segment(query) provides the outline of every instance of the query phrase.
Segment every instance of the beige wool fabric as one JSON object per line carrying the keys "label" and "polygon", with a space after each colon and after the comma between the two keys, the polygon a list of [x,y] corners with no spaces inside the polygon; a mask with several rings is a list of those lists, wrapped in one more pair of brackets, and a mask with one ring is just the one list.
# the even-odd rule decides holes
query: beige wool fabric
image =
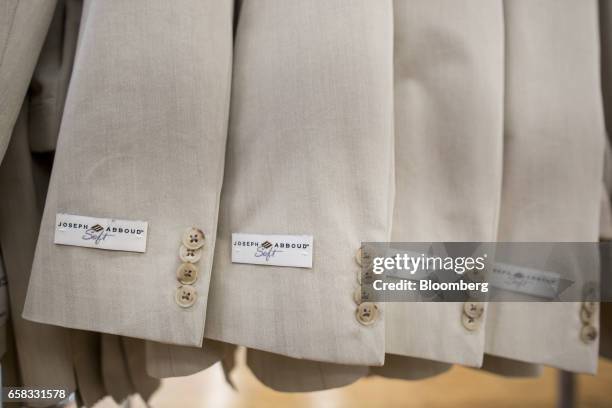
{"label": "beige wool fabric", "polygon": [[[383,321],[367,328],[356,321],[353,295],[360,270],[354,256],[362,240],[388,240],[392,190],[392,102],[388,97],[392,92],[392,11],[390,2],[346,1],[285,2],[266,1],[243,3],[235,38],[231,112],[218,233],[205,334],[209,338],[297,358],[346,364],[381,364],[384,353]],[[229,251],[231,232],[311,234],[315,237],[313,269],[286,268],[231,264]],[[194,361],[209,362],[215,350],[184,349],[155,343],[148,343],[149,367],[156,365],[150,357],[161,354],[172,356],[172,371],[155,373],[167,377],[175,370],[190,370]],[[320,21],[315,29],[313,19]]]}
{"label": "beige wool fabric", "polygon": [[[54,164],[24,316],[32,320],[62,326],[193,346],[202,345],[209,278],[216,233],[218,201],[222,181],[231,67],[232,1],[191,1],[178,4],[162,1],[112,1],[85,1],[75,64],[65,107]],[[133,220],[147,220],[150,225],[146,254],[95,250],[53,244],[55,216],[57,212]],[[200,265],[200,277],[195,286],[199,292],[197,303],[189,310],[178,307],[174,301],[180,242],[185,229],[193,226],[200,228],[209,236]]]}
{"label": "beige wool fabric", "polygon": [[[117,353],[103,352],[99,333],[68,329],[30,322],[21,318],[30,271],[51,168],[52,154],[64,105],[63,101],[68,85],[80,19],[81,1],[59,0],[25,100],[0,171],[0,195],[12,198],[0,201],[0,246],[5,253],[5,261],[9,271],[8,290],[12,303],[12,324],[17,348],[10,351],[18,357],[14,364],[20,372],[20,380],[12,385],[37,388],[60,387],[71,391],[77,388],[77,399],[87,406],[92,406],[107,394],[102,369],[129,377],[133,385],[129,393],[140,393],[146,400],[159,385],[159,381],[145,375],[144,342],[125,338],[119,339],[128,351]],[[116,384],[110,384],[109,391],[115,393]],[[8,355],[8,366],[13,362]],[[7,359],[3,359],[3,370]]]}
{"label": "beige wool fabric", "polygon": [[[359,268],[354,259],[361,241],[384,241],[389,239],[393,190],[392,177],[393,131],[392,92],[392,6],[390,1],[348,1],[281,2],[269,0],[243,3],[235,41],[232,99],[224,181],[220,209],[219,228],[208,307],[212,317],[207,320],[205,333],[208,338],[293,357],[344,364],[381,364],[384,356],[384,318],[369,326],[360,325],[355,316],[356,308],[353,298]],[[313,269],[271,267],[231,263],[230,240],[232,232],[306,234],[314,236]]]}
{"label": "beige wool fabric", "polygon": [[[379,317],[370,327],[359,323],[353,298],[360,269],[353,258],[362,241],[594,241],[598,240],[604,133],[599,54],[598,4],[596,0],[396,0],[243,1],[233,28],[234,1],[85,0],[74,64],[68,94],[57,92],[55,102],[65,108],[59,133],[28,141],[35,151],[57,150],[23,316],[35,322],[104,333],[101,348],[119,354],[122,346],[136,349],[138,362],[117,358],[100,362],[107,374],[120,367],[123,376],[146,360],[148,374],[154,377],[189,375],[220,361],[238,345],[248,346],[248,362],[256,376],[272,388],[289,391],[308,391],[346,385],[369,373],[396,378],[422,378],[444,372],[452,363],[480,367],[507,375],[533,375],[540,363],[579,372],[595,372],[597,345],[580,342],[579,304],[488,304],[479,329],[469,332],[461,323],[461,303],[413,303],[379,304]],[[55,217],[57,212],[149,222],[146,253],[109,251],[53,244]],[[231,233],[308,234],[314,237],[313,268],[307,269],[231,263]],[[0,74],[0,107],[0,152],[8,139],[3,129],[12,127],[13,100],[22,93],[34,67],[28,65],[45,35],[31,32],[16,44],[12,34],[0,31],[0,40],[7,38]],[[181,309],[174,300],[180,240],[186,227],[200,227],[206,235],[194,307]],[[46,91],[54,81],[67,82],[67,66],[44,51],[33,82]],[[24,9],[39,19],[41,33],[48,13],[16,1],[6,3],[17,24]],[[60,119],[46,113],[51,105],[40,104],[35,122],[42,129],[57,129]],[[18,44],[20,58],[11,60],[14,83],[5,79],[7,57]],[[132,391],[115,388],[106,374],[106,385],[117,399]],[[66,46],[55,37],[47,37],[56,48]],[[143,390],[152,384],[142,372]],[[95,350],[97,339],[81,345]],[[117,335],[147,340],[122,340]],[[295,370],[296,378],[281,374]]]}
{"label": "beige wool fabric", "polygon": [[60,327],[36,323],[23,319],[21,315],[28,286],[29,272],[33,256],[41,213],[34,183],[33,164],[28,144],[28,131],[27,120],[28,104],[26,103],[18,118],[13,135],[0,169],[0,197],[11,196],[11,200],[2,200],[0,207],[0,243],[8,284],[11,314],[11,323],[15,338],[17,359],[22,385],[30,387],[62,388],[72,391],[76,388],[70,345],[70,331]]}
{"label": "beige wool fabric", "polygon": [[[499,229],[499,241],[538,241],[597,242],[599,234],[599,212],[604,146],[604,130],[599,69],[598,1],[549,0],[545,1],[514,0],[504,2],[506,29],[506,87],[503,190]],[[597,366],[598,341],[586,345],[581,339],[580,303],[566,302],[543,303],[489,303],[486,339],[486,353],[527,362],[546,364],[572,371],[594,373]],[[570,268],[582,254],[568,254],[564,267],[554,272],[576,279],[575,288],[579,294],[585,281]]]}
{"label": "beige wool fabric", "polygon": [[[501,184],[502,149],[504,54],[502,2],[485,0],[465,2],[446,0],[426,1],[395,1],[395,138],[397,194],[394,209],[392,242],[495,241]],[[409,303],[386,304],[386,352],[392,354],[476,366],[481,365],[485,338],[484,326],[469,332],[461,322],[463,303]],[[487,24],[474,24],[485,20]]]}
{"label": "beige wool fabric", "polygon": [[3,157],[7,147],[33,72],[56,6],[56,0],[7,0],[0,3],[0,162]]}

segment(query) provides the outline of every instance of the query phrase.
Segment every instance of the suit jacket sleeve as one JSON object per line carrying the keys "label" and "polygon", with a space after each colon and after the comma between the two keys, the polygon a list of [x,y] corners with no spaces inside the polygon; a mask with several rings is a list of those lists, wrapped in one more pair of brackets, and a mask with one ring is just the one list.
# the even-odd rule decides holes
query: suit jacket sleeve
{"label": "suit jacket sleeve", "polygon": [[4,156],[12,130],[16,120],[24,98],[41,48],[55,9],[56,0],[7,0],[0,3],[0,162]]}
{"label": "suit jacket sleeve", "polygon": [[[231,74],[232,40],[232,1],[209,0],[172,3],[160,0],[112,1],[88,2],[84,6],[76,55],[57,145],[55,160],[24,312],[26,318],[44,323],[172,343],[196,346],[202,344],[207,296],[216,232],[218,204],[222,181]],[[55,219],[57,212],[115,219],[148,221],[149,227],[145,253],[112,251],[54,244]],[[184,232],[193,226],[206,234],[197,281],[190,287],[196,291],[195,302],[184,308],[175,301],[180,284],[175,273],[181,264],[179,253]]]}
{"label": "suit jacket sleeve", "polygon": [[[599,74],[599,39],[596,1],[548,0],[540,2],[515,0],[505,2],[506,34],[506,106],[504,148],[504,181],[500,214],[499,241],[546,242],[597,242],[599,233],[599,213],[604,144],[604,131]],[[582,336],[583,331],[591,325],[598,330],[598,313],[588,325],[580,320],[581,302],[526,303],[520,302],[494,302],[489,305],[485,349],[488,354],[520,361],[549,365],[570,371],[595,373],[597,364],[598,338]],[[581,292],[585,281],[597,279],[575,270],[581,251],[568,251],[565,266],[555,269],[562,277],[576,281],[572,289]],[[532,267],[541,268],[540,260],[534,260]]]}

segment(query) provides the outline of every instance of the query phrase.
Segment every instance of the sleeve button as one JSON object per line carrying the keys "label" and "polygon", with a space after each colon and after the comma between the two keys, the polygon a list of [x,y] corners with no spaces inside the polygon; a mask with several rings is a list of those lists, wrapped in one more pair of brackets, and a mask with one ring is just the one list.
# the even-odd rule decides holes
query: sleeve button
{"label": "sleeve button", "polygon": [[464,313],[463,315],[462,313],[462,323],[465,328],[469,331],[476,331],[480,326],[480,322],[477,318],[471,317]]}
{"label": "sleeve button", "polygon": [[187,308],[191,307],[195,303],[197,296],[197,292],[193,286],[185,285],[180,286],[176,289],[175,298],[176,302],[179,306],[183,308]]}
{"label": "sleeve button", "polygon": [[480,302],[469,301],[464,303],[464,307],[463,309],[465,314],[470,317],[476,319],[477,319],[483,315],[484,311],[484,303]]}
{"label": "sleeve button", "polygon": [[184,263],[179,266],[176,273],[177,278],[182,284],[187,285],[191,285],[197,281],[198,275],[198,269],[196,265],[189,263]]}
{"label": "sleeve button", "polygon": [[369,302],[365,302],[360,304],[359,304],[356,311],[356,315],[357,319],[362,325],[367,326],[372,325],[377,319],[379,311],[378,307],[375,303]]}
{"label": "sleeve button", "polygon": [[184,245],[181,245],[179,252],[179,256],[181,260],[181,261],[185,262],[196,263],[201,259],[202,253],[202,249],[200,248],[196,249],[192,249],[188,248]]}
{"label": "sleeve button", "polygon": [[594,326],[591,325],[587,325],[582,328],[581,333],[581,339],[585,344],[589,344],[593,342],[597,339],[598,335],[598,331],[597,330]]}
{"label": "sleeve button", "polygon": [[204,244],[205,238],[205,234],[198,228],[193,227],[186,230],[183,236],[182,241],[183,244],[186,248],[195,250],[201,248]]}

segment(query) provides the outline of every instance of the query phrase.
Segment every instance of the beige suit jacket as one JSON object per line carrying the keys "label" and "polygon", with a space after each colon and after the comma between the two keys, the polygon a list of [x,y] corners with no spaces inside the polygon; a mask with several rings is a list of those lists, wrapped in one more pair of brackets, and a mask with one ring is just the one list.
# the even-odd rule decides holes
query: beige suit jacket
{"label": "beige suit jacket", "polygon": [[[503,341],[518,328],[536,336],[553,336],[547,325],[524,327],[512,306],[497,308],[498,317],[483,319],[478,330],[468,331],[461,325],[461,304],[411,304],[379,305],[379,318],[370,327],[358,323],[353,295],[359,270],[353,256],[361,241],[387,241],[518,240],[592,240],[593,180],[599,180],[597,153],[602,133],[601,105],[597,95],[595,2],[536,5],[520,2],[483,1],[465,6],[453,1],[381,1],[245,2],[232,39],[232,1],[185,2],[174,6],[161,1],[110,1],[85,3],[75,66],[58,143],[56,162],[41,228],[24,317],[38,322],[153,340],[147,347],[149,373],[187,373],[218,360],[225,351],[207,347],[203,337],[295,358],[343,365],[381,365],[386,350],[400,361],[408,357],[479,366],[485,350],[499,356],[587,371],[593,370],[592,345],[582,348],[570,336],[557,346],[571,348],[569,358],[540,346],[540,358]],[[150,228],[146,253],[117,252],[53,245],[54,220],[56,212],[148,221]],[[269,267],[231,263],[230,240],[232,232],[306,234],[315,236],[313,269]],[[207,233],[193,307],[182,308],[175,303],[177,254],[184,228],[194,226]],[[524,168],[556,168],[571,151],[588,158],[585,172],[538,172],[532,185]],[[567,305],[542,311],[542,322],[567,318],[562,334],[579,328]],[[568,200],[549,177],[568,176],[575,194]],[[362,368],[330,378],[337,384],[348,383]],[[526,47],[522,36],[534,29],[535,48]],[[263,354],[251,353],[252,366],[265,367]],[[280,384],[278,388],[314,388],[306,379],[302,385]],[[433,363],[422,372],[436,372],[440,363]],[[552,212],[544,203],[564,203]],[[568,115],[568,124],[559,120],[559,111]],[[577,52],[584,66],[572,65]],[[302,360],[306,373],[313,366]],[[170,356],[156,364],[157,356]]]}
{"label": "beige suit jacket", "polygon": [[[603,166],[604,134],[599,67],[598,6],[596,1],[574,2],[570,0],[534,2],[520,0],[505,2],[507,48],[506,84],[506,114],[504,156],[504,183],[500,222],[500,241],[576,241],[598,242],[600,187]],[[598,341],[581,341],[580,304],[564,302],[548,304],[528,303],[489,304],[486,351],[491,354],[530,362],[546,364],[573,371],[595,373],[597,365]],[[575,288],[580,291],[585,282],[578,279]],[[556,271],[572,277],[572,269]],[[572,264],[570,255],[567,266]]]}
{"label": "beige suit jacket", "polygon": [[[42,116],[30,113],[43,107],[47,121],[60,121],[63,105],[51,102],[56,94],[68,87],[67,77],[56,78],[54,86],[35,80],[50,62],[41,57],[32,81],[40,83],[30,90],[14,128],[5,159],[0,167],[0,195],[4,198],[0,202],[0,247],[3,252],[7,273],[8,287],[11,303],[12,323],[16,345],[16,364],[21,376],[19,385],[30,387],[46,387],[55,386],[74,390],[76,386],[75,375],[81,384],[86,372],[77,362],[85,355],[80,343],[71,345],[71,334],[68,330],[26,321],[21,316],[26,293],[50,169],[42,155],[35,158],[31,155],[31,145],[58,131],[34,126]],[[79,21],[80,5],[70,0],[60,1],[55,9],[47,38],[43,47],[43,54],[58,56],[62,54],[49,38],[66,37],[66,44],[70,47],[70,32],[75,34],[73,29],[66,29],[64,22]],[[38,5],[29,11],[33,27],[17,26],[13,30],[38,29],[35,16],[47,6],[40,2],[32,2],[27,5],[21,2],[14,11],[15,18],[36,4]],[[73,63],[68,54],[56,64],[69,71]],[[30,43],[28,52],[36,53],[33,57],[36,62],[37,52]],[[44,35],[49,24],[47,21],[45,27],[40,29]],[[2,73],[6,73],[5,69],[9,65],[3,65]],[[25,74],[33,72],[26,67]],[[19,61],[25,63],[23,59],[17,59],[10,62]],[[19,35],[17,30],[11,36]],[[13,58],[17,56],[15,48]],[[22,78],[29,82],[30,78]]]}
{"label": "beige suit jacket", "polygon": [[[392,4],[387,1],[347,1],[281,2],[269,1],[243,3],[236,35],[230,123],[214,268],[208,305],[211,318],[207,320],[205,335],[209,338],[294,357],[345,364],[381,364],[384,356],[384,311],[380,308],[378,321],[366,326],[357,321],[353,295],[359,270],[354,258],[361,241],[389,239],[393,190],[392,48]],[[314,236],[314,256],[312,269],[274,267],[231,263],[231,232],[305,234]]]}
{"label": "beige suit jacket", "polygon": [[67,90],[80,20],[81,2],[74,0],[60,0],[57,4],[38,62],[29,86],[29,92],[14,130],[5,159],[0,169],[0,194],[4,199],[0,203],[0,246],[4,251],[13,316],[12,323],[17,348],[11,351],[17,358],[13,365],[21,374],[16,386],[77,388],[79,400],[87,406],[91,406],[108,394],[102,376],[102,366],[128,376],[133,384],[132,393],[139,392],[146,400],[158,386],[158,381],[145,374],[144,344],[132,339],[120,339],[127,352],[116,355],[101,352],[99,333],[70,330],[25,321],[20,317],[25,297],[36,240],[51,168],[51,152],[54,148],[63,107],[63,96]]}
{"label": "beige suit jacket", "polygon": [[[600,162],[601,112],[596,71],[597,39],[594,35],[596,8],[595,2],[538,5],[504,3],[475,5],[473,9],[447,3],[395,2],[395,27],[396,195],[393,240],[414,240],[415,225],[437,225],[434,229],[424,228],[420,240],[496,240],[498,205],[503,209],[501,240],[594,240],[597,235],[580,235],[580,230],[564,226],[565,236],[549,233],[563,220],[562,213],[574,217],[577,224],[587,214],[583,229],[593,228],[597,213],[594,209]],[[597,343],[585,344],[580,340],[581,325],[577,321],[580,305],[558,303],[553,305],[519,304],[491,304],[489,314],[475,336],[459,325],[459,313],[453,313],[456,304],[438,305],[388,304],[385,309],[387,353],[396,353],[479,366],[488,371],[508,376],[534,376],[540,373],[539,367],[528,362],[546,364],[574,371],[595,372]],[[317,374],[301,369],[307,362],[285,360],[275,367],[290,365],[301,374],[297,379],[269,374],[265,367],[271,368],[280,357],[249,350],[249,361],[258,378],[273,388],[284,390],[300,389],[309,379],[315,382],[324,373],[338,373],[320,388],[330,388],[354,381],[359,368],[342,375],[341,366],[321,365]],[[575,88],[558,88],[559,82],[568,85],[563,76],[579,74],[582,100],[589,102],[581,107],[568,97],[566,106],[545,104],[550,113],[527,117],[514,112],[524,105],[538,111],[518,90],[521,84],[532,83],[529,63],[552,70],[549,84],[531,90],[530,99],[546,98],[553,89],[568,95],[574,95]],[[435,152],[442,146],[450,146],[458,133],[482,149],[489,147],[487,172],[481,170],[483,150],[470,157],[470,150],[448,152],[444,166],[434,167],[435,171],[448,170],[444,177],[435,180],[436,172],[417,171],[427,166],[413,159],[407,164],[401,161],[403,144],[413,152],[418,145]],[[557,132],[578,143],[588,141],[577,157],[591,169],[585,175],[570,165],[560,172],[546,170],[542,165],[553,162],[558,168],[571,146],[549,150],[546,131],[525,135],[525,143],[517,145],[513,126],[548,127],[557,124]],[[372,373],[401,378],[419,378],[443,371],[442,364],[415,359],[419,364],[409,364],[404,356],[387,354],[384,367],[372,368]],[[574,203],[575,211],[562,207],[545,218],[547,209],[567,200],[560,197],[562,192],[546,185],[559,185],[569,175],[573,188],[587,191],[587,201]],[[568,49],[550,51],[556,35],[564,38],[558,27],[575,19],[573,32],[579,34],[579,40],[563,42]],[[540,44],[526,62],[526,41],[517,41],[523,25],[535,31],[530,34],[540,39]],[[583,47],[588,57],[586,66],[575,66],[570,73],[557,73],[556,66],[566,66]],[[504,160],[504,202],[486,201],[502,189],[501,143],[504,132],[506,149]],[[431,200],[413,200],[410,204],[424,207],[404,210],[415,187],[422,193],[436,188]],[[514,222],[523,215],[523,207],[533,200],[539,201],[538,215]],[[471,48],[479,64],[468,64],[461,75],[451,76],[447,72],[457,72]],[[482,199],[460,196],[472,191],[465,180],[481,188]],[[453,341],[441,347],[434,341],[443,332]],[[431,35],[432,27],[453,32],[453,36]],[[489,80],[466,84],[471,72],[475,78],[492,75]],[[453,94],[464,99],[470,95],[469,103],[448,103]],[[506,74],[514,89],[507,89],[504,102],[503,78]],[[498,25],[474,26],[471,21],[498,21]],[[501,124],[504,104],[509,121],[505,132]],[[563,128],[560,118],[567,116],[574,128]],[[480,225],[490,228],[474,236],[473,228]],[[415,334],[407,341],[402,332],[404,327]],[[450,138],[439,145],[429,139],[446,137]],[[536,188],[529,181],[539,173],[540,177]],[[421,128],[426,138],[413,140]],[[442,41],[449,38],[462,40],[448,44]],[[418,36],[420,29],[427,33],[426,40]],[[473,121],[465,109],[474,108]],[[474,127],[483,131],[479,142]],[[418,77],[420,63],[423,67],[424,77]],[[516,342],[514,348],[506,342],[506,338]],[[487,352],[498,355],[482,356],[486,345]],[[497,32],[478,32],[493,27]],[[434,70],[438,63],[447,70]],[[583,134],[575,128],[586,125]],[[463,33],[472,33],[471,37],[459,37]],[[444,307],[449,309],[444,313],[435,313]],[[543,164],[538,156],[549,157]],[[498,119],[483,123],[482,118]],[[454,322],[460,330],[451,331]],[[434,198],[446,196],[444,201]],[[413,175],[424,174],[420,179]]]}
{"label": "beige suit jacket", "polygon": [[[503,118],[504,41],[502,2],[489,0],[462,2],[447,0],[425,1],[395,1],[395,138],[397,195],[395,200],[392,242],[471,241],[494,241],[497,233],[497,219],[501,187]],[[481,365],[485,338],[484,324],[471,332],[462,325],[462,303],[410,303],[386,304],[386,352],[393,354],[475,366]]]}
{"label": "beige suit jacket", "polygon": [[0,3],[0,162],[4,155],[33,71],[55,9],[56,0],[7,0]]}
{"label": "beige suit jacket", "polygon": [[[501,2],[478,2],[468,7],[453,1],[418,1],[394,2],[395,142],[395,183],[397,190],[393,223],[393,239],[402,241],[453,240],[495,240],[501,183],[501,155],[503,99],[503,19]],[[485,331],[469,332],[461,324],[461,304],[385,304],[387,353],[384,366],[373,370],[376,375],[412,379],[435,375],[450,368],[439,361],[478,365],[482,359]],[[369,373],[364,367],[300,360],[249,348],[247,362],[256,376],[265,384],[277,390],[302,391],[331,388],[349,384]],[[241,62],[240,33],[251,28],[251,18],[265,19],[264,10],[248,9],[240,17],[234,72]],[[186,364],[199,354],[206,354],[206,349],[186,351],[181,356]],[[487,157],[494,171],[482,172],[481,156]],[[214,274],[211,299],[230,299],[217,294]],[[428,160],[433,155],[445,164],[434,166]],[[473,26],[476,20],[492,20],[492,24]],[[242,96],[237,90],[242,83],[234,84],[234,98]],[[438,361],[422,360],[404,356],[415,356]],[[225,270],[214,268],[222,278]],[[283,375],[290,369],[297,375]],[[224,320],[218,319],[218,325],[227,324]],[[441,146],[450,147],[436,152]],[[424,197],[414,201],[413,196]]]}
{"label": "beige suit jacket", "polygon": [[[164,2],[87,2],[44,216],[24,315],[31,320],[197,347],[202,343],[206,311],[213,313],[206,326],[206,337],[305,358],[348,363],[381,364],[384,352],[383,319],[366,328],[357,321],[353,296],[358,268],[353,257],[362,240],[384,241],[389,238],[392,196],[392,12],[390,2],[266,2],[245,4],[236,36],[233,93],[218,246],[215,242],[226,132],[232,33],[230,2],[192,2],[169,6]],[[150,223],[147,252],[141,255],[53,245],[53,226],[56,212],[146,220]],[[314,266],[311,270],[231,264],[228,250],[231,231],[272,233],[311,234],[315,237]],[[189,309],[180,308],[174,301],[179,244],[185,227],[199,227],[208,234],[197,283],[198,301]],[[214,289],[207,293],[213,251],[215,255]],[[310,23],[314,15],[320,21],[315,31]],[[161,57],[172,64],[154,64]],[[127,269],[135,279],[124,280]],[[123,47],[112,45],[120,36]]]}
{"label": "beige suit jacket", "polygon": [[[184,2],[177,4],[161,1],[117,1],[85,2],[75,63],[63,117],[55,160],[24,316],[32,320],[63,326],[180,344],[197,345],[202,344],[208,287],[216,232],[218,200],[222,181],[231,67],[232,7],[230,1]],[[117,252],[53,245],[55,215],[59,212],[99,217],[149,221],[150,227],[146,253]],[[192,308],[185,309],[176,304],[178,253],[185,229],[193,226],[203,229],[208,238],[200,266],[200,275],[195,287],[200,294]],[[132,271],[134,277],[125,280],[125,271]]]}
{"label": "beige suit jacket", "polygon": [[25,386],[67,388],[72,390],[76,387],[69,344],[69,331],[59,327],[44,325],[26,320],[21,317],[28,284],[28,273],[32,262],[41,213],[34,183],[33,164],[28,144],[27,121],[27,103],[18,119],[12,139],[8,147],[5,159],[0,167],[0,195],[4,197],[11,196],[10,200],[3,199],[0,204],[0,243],[7,275],[12,319],[17,350],[18,360],[22,381]]}
{"label": "beige suit jacket", "polygon": [[[514,0],[505,2],[506,34],[506,69],[504,161],[503,193],[500,217],[499,241],[577,241],[597,242],[599,231],[599,211],[604,145],[604,135],[599,68],[598,1],[549,0],[545,1]],[[493,355],[529,362],[546,364],[572,371],[594,373],[597,366],[598,341],[581,341],[580,303],[489,303],[485,351]],[[571,268],[574,259],[570,253],[564,269],[555,271],[566,277],[576,279],[575,290],[581,291],[584,281]]]}

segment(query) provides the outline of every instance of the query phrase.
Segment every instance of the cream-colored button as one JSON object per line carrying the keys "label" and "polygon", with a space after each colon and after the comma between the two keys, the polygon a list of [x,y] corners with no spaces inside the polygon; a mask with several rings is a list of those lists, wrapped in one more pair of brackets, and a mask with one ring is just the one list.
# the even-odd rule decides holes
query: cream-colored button
{"label": "cream-colored button", "polygon": [[205,235],[200,229],[192,227],[186,230],[183,236],[182,242],[184,246],[190,249],[196,249],[200,248],[204,245]]}
{"label": "cream-colored button", "polygon": [[374,275],[372,271],[362,271],[361,269],[356,272],[356,279],[358,284],[361,285],[363,281],[367,284],[369,284],[373,282]]}
{"label": "cream-colored button", "polygon": [[597,329],[593,326],[591,325],[587,325],[582,328],[581,333],[581,340],[585,343],[591,343],[597,339],[598,333]]}
{"label": "cream-colored button", "polygon": [[362,281],[366,283],[366,284],[370,284],[372,283],[374,279],[374,275],[372,271],[373,270],[366,270],[362,272]]}
{"label": "cream-colored button", "polygon": [[378,316],[379,310],[378,312],[378,307],[375,303],[369,302],[365,302],[360,304],[357,308],[356,313],[357,320],[363,325],[368,326],[373,324],[376,320]]}
{"label": "cream-colored button", "polygon": [[196,302],[197,294],[197,290],[192,286],[188,285],[179,286],[176,290],[175,297],[176,302],[180,307],[187,308],[192,306]]}
{"label": "cream-colored button", "polygon": [[353,297],[354,300],[357,305],[358,305],[362,303],[362,291],[361,287],[357,287],[354,292]]}
{"label": "cream-colored button", "polygon": [[595,312],[596,311],[590,311],[583,307],[582,309],[581,307],[580,317],[583,324],[588,325],[592,324],[594,320]]}
{"label": "cream-colored button", "polygon": [[471,269],[467,271],[466,270],[465,275],[466,277],[473,282],[484,282],[485,278],[485,270]]}
{"label": "cream-colored button", "polygon": [[182,263],[179,267],[176,272],[177,278],[181,283],[186,285],[190,285],[196,282],[198,277],[198,270],[197,266],[191,263],[187,262],[186,263]]}
{"label": "cream-colored button", "polygon": [[354,300],[357,305],[369,300],[369,295],[368,293],[363,291],[361,287],[359,287],[355,289],[353,297]]}
{"label": "cream-colored button", "polygon": [[355,260],[359,266],[363,266],[364,262],[365,262],[368,266],[371,261],[371,256],[367,252],[362,249],[364,248],[359,248],[356,253],[355,258]]}
{"label": "cream-colored button", "polygon": [[480,326],[480,320],[476,318],[468,316],[467,314],[463,313],[462,316],[462,323],[465,328],[470,331],[474,331],[478,329]]}
{"label": "cream-colored button", "polygon": [[183,245],[180,246],[179,255],[181,261],[186,262],[196,263],[201,259],[202,253],[203,252],[201,248],[197,249],[190,249]]}
{"label": "cream-colored button", "polygon": [[587,311],[591,313],[594,313],[597,306],[597,302],[590,301],[586,301],[582,303],[582,308]]}
{"label": "cream-colored button", "polygon": [[468,301],[464,303],[464,305],[463,309],[466,315],[473,318],[478,318],[483,315],[484,309],[484,305],[482,302]]}

